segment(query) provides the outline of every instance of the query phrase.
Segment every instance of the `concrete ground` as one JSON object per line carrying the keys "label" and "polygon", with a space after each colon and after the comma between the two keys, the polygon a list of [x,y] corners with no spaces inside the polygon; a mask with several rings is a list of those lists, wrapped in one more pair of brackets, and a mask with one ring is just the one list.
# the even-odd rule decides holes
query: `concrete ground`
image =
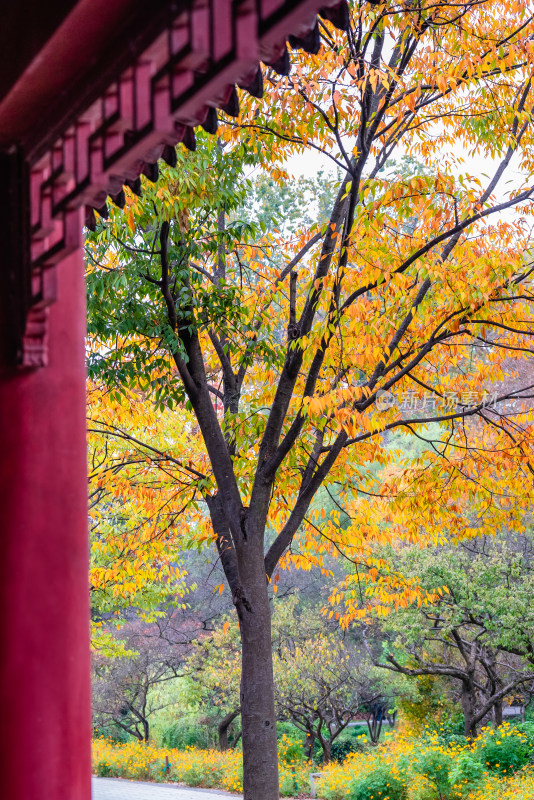
{"label": "concrete ground", "polygon": [[229,800],[233,798],[237,799],[242,797],[215,790],[185,788],[159,784],[137,782],[111,778],[101,778],[93,777],[92,792],[92,800]]}

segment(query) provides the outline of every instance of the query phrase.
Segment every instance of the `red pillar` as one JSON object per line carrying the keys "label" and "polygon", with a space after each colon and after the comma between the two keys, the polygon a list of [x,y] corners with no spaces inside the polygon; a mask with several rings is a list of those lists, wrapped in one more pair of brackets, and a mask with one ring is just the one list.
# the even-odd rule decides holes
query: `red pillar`
{"label": "red pillar", "polygon": [[84,355],[85,301],[82,250],[77,251],[58,266],[58,301],[49,308],[49,365],[31,372],[12,371],[0,379],[0,726],[0,796],[9,800],[90,800],[90,727],[87,502],[85,428],[85,378]]}

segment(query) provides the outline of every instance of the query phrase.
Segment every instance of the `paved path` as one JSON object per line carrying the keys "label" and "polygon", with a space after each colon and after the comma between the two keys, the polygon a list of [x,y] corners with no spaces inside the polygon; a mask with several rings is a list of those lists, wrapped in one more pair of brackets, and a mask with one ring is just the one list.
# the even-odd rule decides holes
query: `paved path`
{"label": "paved path", "polygon": [[187,788],[182,788],[166,785],[128,781],[120,779],[106,778],[93,778],[92,800],[230,800],[234,798],[238,800],[240,796],[214,790]]}

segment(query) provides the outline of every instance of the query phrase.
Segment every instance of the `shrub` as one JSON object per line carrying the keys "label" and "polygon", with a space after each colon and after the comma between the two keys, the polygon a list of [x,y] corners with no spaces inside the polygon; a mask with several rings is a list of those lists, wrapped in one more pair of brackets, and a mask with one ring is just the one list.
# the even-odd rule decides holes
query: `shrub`
{"label": "shrub", "polygon": [[281,739],[284,735],[293,740],[298,739],[305,740],[305,734],[290,721],[286,720],[282,721],[278,721],[276,726],[278,739]]}
{"label": "shrub", "polygon": [[384,765],[378,765],[371,771],[366,774],[359,776],[352,782],[350,790],[350,800],[405,800],[407,793],[407,787],[405,783],[399,776],[395,775],[391,767]]}
{"label": "shrub", "polygon": [[333,742],[331,749],[331,757],[333,761],[343,762],[350,753],[364,752],[365,747],[361,740],[352,738],[350,739],[338,739]]}
{"label": "shrub", "polygon": [[189,721],[175,723],[165,730],[162,736],[162,743],[164,747],[175,749],[184,750],[189,747],[208,748],[211,746],[211,738],[206,727]]}
{"label": "shrub", "polygon": [[445,742],[446,744],[451,745],[456,745],[460,747],[465,747],[467,743],[467,739],[465,735],[461,734],[451,734],[441,737]]}
{"label": "shrub", "polygon": [[111,777],[115,776],[115,771],[111,765],[106,761],[101,761],[96,764],[95,768],[95,772],[97,776],[102,777]]}
{"label": "shrub", "polygon": [[515,730],[519,733],[524,735],[526,743],[531,759],[534,752],[534,722],[528,721],[527,722],[518,724],[515,726]]}
{"label": "shrub", "polygon": [[203,765],[192,765],[187,769],[183,771],[180,777],[183,782],[190,786],[194,787],[198,787],[204,783],[204,772]]}
{"label": "shrub", "polygon": [[116,743],[126,743],[132,741],[132,736],[111,721],[109,724],[102,725],[97,729],[93,729],[93,737],[101,737]]}
{"label": "shrub", "polygon": [[[445,800],[534,800],[534,768],[518,768],[530,751],[528,731],[505,724],[497,731],[485,730],[477,740],[444,747],[436,735],[417,740],[401,733],[377,748],[365,748],[365,753],[350,753],[342,763],[334,762],[322,767],[323,777],[319,780],[318,795],[325,800]],[[137,780],[168,780],[238,793],[242,791],[242,757],[239,751],[218,751],[189,748],[184,751],[165,749],[135,741],[122,745],[97,738],[93,744],[93,758],[94,772],[101,777],[122,777]],[[294,757],[301,752],[302,743],[285,736],[280,743],[280,788],[282,797],[301,796],[309,790],[309,775],[318,769],[306,761]],[[165,771],[166,756],[170,763],[170,772]],[[506,758],[511,753],[514,759]]]}
{"label": "shrub", "polygon": [[414,771],[425,777],[436,790],[439,796],[445,796],[449,793],[450,787],[450,774],[452,766],[452,760],[450,754],[442,750],[428,749],[421,752],[415,760],[413,765]]}
{"label": "shrub", "polygon": [[506,724],[495,730],[488,730],[483,733],[477,746],[477,752],[481,761],[489,770],[504,775],[517,771],[528,763],[530,751],[527,736],[521,731]]}
{"label": "shrub", "polygon": [[304,761],[304,749],[302,741],[289,738],[284,732],[278,743],[278,751],[279,761],[288,764]]}
{"label": "shrub", "polygon": [[460,753],[455,760],[450,775],[450,781],[452,785],[464,791],[468,791],[472,789],[482,780],[484,772],[484,766],[479,759],[469,753]]}
{"label": "shrub", "polygon": [[526,705],[525,710],[525,719],[527,723],[530,722],[534,722],[534,703],[532,700]]}
{"label": "shrub", "polygon": [[298,780],[294,772],[291,771],[281,776],[280,783],[280,795],[283,797],[294,797],[298,795],[299,788]]}
{"label": "shrub", "polygon": [[[221,752],[210,750],[188,749],[183,751],[164,749],[138,742],[131,742],[125,745],[118,745],[99,738],[93,742],[93,763],[95,772],[100,775],[129,778],[135,780],[175,781],[188,783],[195,786],[219,787],[228,791],[239,792],[242,788],[242,775],[241,754],[235,751]],[[165,769],[166,757],[170,760],[170,769],[168,773]]]}

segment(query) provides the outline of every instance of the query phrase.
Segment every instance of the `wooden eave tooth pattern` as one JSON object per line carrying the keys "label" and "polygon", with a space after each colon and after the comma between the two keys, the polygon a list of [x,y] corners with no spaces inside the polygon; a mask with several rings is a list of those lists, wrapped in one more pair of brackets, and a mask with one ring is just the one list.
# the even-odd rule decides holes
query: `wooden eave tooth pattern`
{"label": "wooden eave tooth pattern", "polygon": [[[86,226],[93,230],[96,224],[95,210],[102,218],[108,215],[108,199],[120,207],[125,203],[124,186],[139,195],[141,191],[141,175],[152,181],[157,180],[159,157],[172,165],[176,163],[175,146],[181,142],[192,151],[196,145],[194,127],[201,126],[213,135],[217,128],[217,108],[235,117],[240,112],[236,85],[256,97],[262,97],[263,82],[260,61],[285,76],[290,69],[290,60],[286,40],[294,47],[313,53],[318,49],[318,14],[340,28],[348,27],[349,12],[347,0],[223,0],[197,0],[170,20],[148,49],[131,64],[96,102],[91,105],[31,169],[31,255],[34,308],[41,310],[55,300],[53,273],[54,265],[80,246],[79,209],[84,205]],[[38,360],[33,336],[31,366]],[[30,308],[28,326],[32,324]]]}

